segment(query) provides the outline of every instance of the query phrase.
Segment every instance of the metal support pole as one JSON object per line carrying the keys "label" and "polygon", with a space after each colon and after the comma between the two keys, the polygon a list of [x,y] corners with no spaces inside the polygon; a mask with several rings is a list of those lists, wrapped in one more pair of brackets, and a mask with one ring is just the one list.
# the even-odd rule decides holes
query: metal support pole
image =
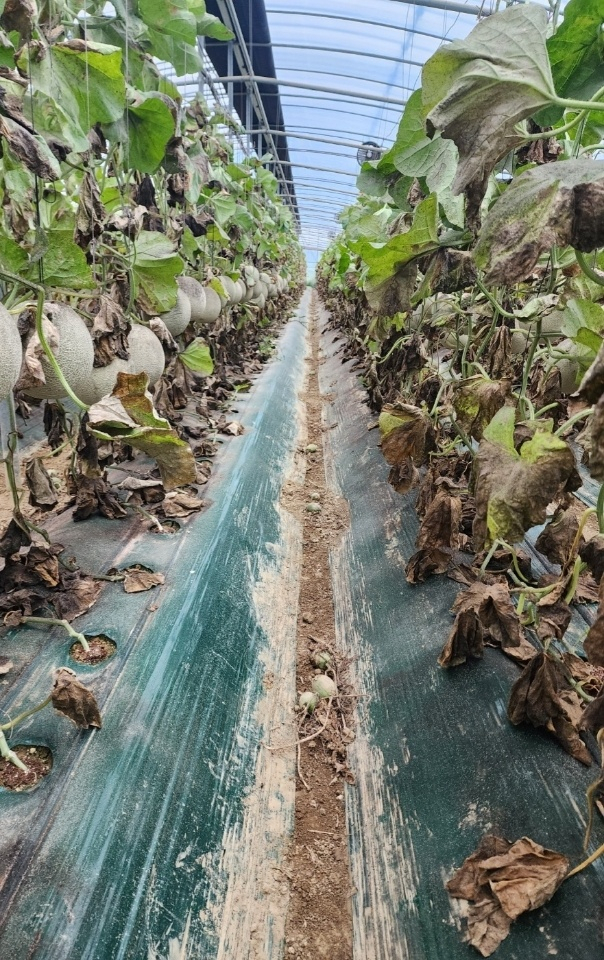
{"label": "metal support pole", "polygon": [[[233,41],[229,39],[227,46],[227,70],[229,75],[233,75],[234,68],[233,59]],[[227,91],[229,111],[231,117],[234,113],[234,85],[231,80],[227,85]]]}
{"label": "metal support pole", "polygon": [[248,150],[248,155],[251,155],[253,149],[251,136],[252,118],[252,108],[251,95],[248,88],[246,91],[246,126]]}

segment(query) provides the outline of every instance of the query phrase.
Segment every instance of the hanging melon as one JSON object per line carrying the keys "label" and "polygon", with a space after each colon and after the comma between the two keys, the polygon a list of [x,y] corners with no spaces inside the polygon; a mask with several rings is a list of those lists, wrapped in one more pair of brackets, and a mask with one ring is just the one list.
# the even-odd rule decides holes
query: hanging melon
{"label": "hanging melon", "polygon": [[130,358],[127,364],[127,372],[131,374],[145,372],[148,376],[150,385],[154,385],[163,373],[165,366],[165,358],[163,348],[159,339],[150,329],[140,324],[134,324],[128,337],[128,346],[130,354]]}
{"label": "hanging melon", "polygon": [[1,303],[0,305],[0,341],[2,345],[0,352],[0,400],[5,399],[12,391],[19,377],[22,360],[22,347],[16,321]]}
{"label": "hanging melon", "polygon": [[169,311],[160,315],[160,319],[164,322],[169,332],[175,337],[183,333],[191,320],[192,310],[192,304],[188,295],[182,289],[178,289],[176,305]]}
{"label": "hanging melon", "polygon": [[[87,327],[82,318],[70,307],[64,304],[47,302],[44,307],[44,313],[56,328],[59,336],[59,346],[52,351],[67,382],[77,397],[84,391],[92,375],[94,354],[93,342]],[[27,395],[39,399],[60,399],[68,395],[49,363],[46,357],[42,354],[41,361],[46,381],[43,385],[28,388],[24,391]]]}
{"label": "hanging melon", "polygon": [[206,304],[206,293],[205,289],[197,279],[187,276],[182,276],[177,278],[178,285],[182,293],[186,295],[190,303],[190,319],[193,323],[202,322]]}

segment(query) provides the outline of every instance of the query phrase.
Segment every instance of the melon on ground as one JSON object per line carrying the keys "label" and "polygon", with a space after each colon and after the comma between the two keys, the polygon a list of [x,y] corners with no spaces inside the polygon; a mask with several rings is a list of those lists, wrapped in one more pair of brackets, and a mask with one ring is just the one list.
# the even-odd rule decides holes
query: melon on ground
{"label": "melon on ground", "polygon": [[9,396],[19,378],[22,361],[22,347],[16,321],[6,309],[3,304],[0,304],[0,341],[2,345],[0,352],[0,400],[4,399]]}
{"label": "melon on ground", "polygon": [[[84,321],[72,308],[64,304],[45,303],[44,313],[57,329],[59,337],[59,345],[53,352],[67,382],[78,398],[86,389],[93,371],[94,349],[92,339]],[[43,385],[28,388],[24,391],[27,395],[40,399],[60,399],[68,395],[48,362],[44,354],[41,361],[46,381]]]}
{"label": "melon on ground", "polygon": [[197,322],[204,324],[209,324],[214,322],[218,317],[222,308],[222,302],[220,297],[216,291],[209,285],[204,288],[206,299],[204,310],[200,312]]}
{"label": "melon on ground", "polygon": [[98,367],[94,368],[88,382],[79,394],[79,398],[88,405],[91,405],[98,402],[104,397],[111,394],[116,383],[118,372],[129,372],[128,367],[129,362],[120,358],[116,358],[111,363],[104,367]]}

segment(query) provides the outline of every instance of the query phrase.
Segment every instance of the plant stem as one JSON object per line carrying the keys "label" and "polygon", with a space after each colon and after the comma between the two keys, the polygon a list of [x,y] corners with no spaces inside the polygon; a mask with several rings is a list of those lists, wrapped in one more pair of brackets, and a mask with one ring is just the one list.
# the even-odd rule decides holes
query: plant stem
{"label": "plant stem", "polygon": [[574,118],[562,126],[546,131],[541,131],[540,133],[530,134],[523,132],[519,126],[516,127],[516,131],[526,142],[533,142],[548,139],[555,138],[571,129],[579,123],[586,115],[588,111],[579,111]]}
{"label": "plant stem", "polygon": [[577,874],[589,866],[603,854],[604,854],[604,844],[602,844],[585,860],[568,873],[565,880],[569,879],[573,875]]}
{"label": "plant stem", "polygon": [[496,299],[487,289],[480,280],[476,279],[476,284],[481,291],[487,298],[490,302],[499,312],[503,316],[509,319],[516,320],[516,316],[503,308]]}
{"label": "plant stem", "polygon": [[55,625],[63,627],[69,635],[81,644],[85,652],[89,652],[90,648],[85,636],[73,629],[67,620],[41,617],[26,616],[21,618],[21,623],[30,624],[38,624]]}
{"label": "plant stem", "polygon": [[575,249],[575,255],[577,262],[587,277],[599,286],[604,286],[604,274],[597,270],[587,262],[585,255],[581,252]]}
{"label": "plant stem", "polygon": [[29,773],[28,769],[19,758],[17,754],[10,750],[4,734],[2,728],[0,728],[0,756],[7,760],[25,773]]}
{"label": "plant stem", "polygon": [[36,706],[24,711],[16,717],[4,724],[0,726],[0,731],[11,730],[26,719],[45,708],[51,701],[52,697],[48,696],[46,699]]}
{"label": "plant stem", "polygon": [[604,484],[602,484],[599,492],[596,507],[596,512],[598,521],[598,525],[600,534],[604,534]]}
{"label": "plant stem", "polygon": [[555,432],[554,436],[560,437],[577,422],[593,414],[594,411],[594,407],[590,407],[576,414],[567,421]]}
{"label": "plant stem", "polygon": [[530,349],[523,368],[522,385],[520,393],[520,401],[526,405],[526,396],[528,385],[528,381],[531,369],[534,361],[538,343],[541,336],[541,320],[539,319],[536,323],[535,333],[531,343]]}

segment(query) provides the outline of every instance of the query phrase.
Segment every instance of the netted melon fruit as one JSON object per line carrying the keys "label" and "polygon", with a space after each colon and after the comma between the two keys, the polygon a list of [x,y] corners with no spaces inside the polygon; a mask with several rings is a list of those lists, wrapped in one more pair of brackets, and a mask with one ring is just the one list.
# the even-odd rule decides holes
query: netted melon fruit
{"label": "netted melon fruit", "polygon": [[[56,328],[59,336],[59,345],[53,352],[65,378],[75,395],[79,397],[86,388],[92,374],[94,355],[93,342],[84,320],[68,305],[47,302],[44,307],[44,313]],[[40,399],[60,399],[68,395],[50,365],[45,355],[41,355],[41,362],[46,381],[43,385],[28,388],[24,391],[27,395]]]}
{"label": "netted melon fruit", "polygon": [[130,372],[128,369],[129,362],[120,358],[116,358],[111,363],[104,367],[93,368],[92,373],[86,385],[80,390],[79,397],[86,404],[91,405],[98,402],[104,397],[112,393],[119,372]]}
{"label": "netted melon fruit", "polygon": [[12,391],[19,377],[22,360],[22,347],[16,321],[1,303],[0,306],[0,400],[6,398]]}
{"label": "netted melon fruit", "polygon": [[199,322],[203,319],[203,315],[206,304],[206,290],[198,280],[192,277],[184,276],[177,278],[177,282],[180,289],[189,299],[191,309],[190,318],[193,323]]}
{"label": "netted melon fruit", "polygon": [[238,303],[240,299],[240,292],[236,283],[229,277],[225,275],[218,276],[218,278],[228,298],[225,302]]}
{"label": "netted melon fruit", "polygon": [[169,311],[160,315],[169,332],[175,337],[184,332],[191,319],[192,308],[191,301],[186,293],[180,288],[177,294],[177,301],[174,307]]}
{"label": "netted melon fruit", "polygon": [[555,365],[560,372],[561,378],[561,394],[566,395],[576,392],[578,381],[579,365],[576,361],[569,358],[561,358],[556,361]]}
{"label": "netted melon fruit", "polygon": [[204,309],[200,314],[198,322],[206,324],[213,323],[218,317],[221,311],[222,307],[221,299],[217,292],[210,286],[205,287],[206,302]]}
{"label": "netted melon fruit", "polygon": [[512,332],[510,344],[510,350],[513,355],[518,355],[523,353],[527,347],[528,334],[523,330],[517,329]]}
{"label": "netted melon fruit", "polygon": [[159,339],[150,329],[140,324],[134,324],[128,337],[128,345],[130,356],[127,366],[127,372],[132,374],[144,372],[148,375],[150,385],[154,385],[163,373],[165,365],[165,358],[163,348]]}

